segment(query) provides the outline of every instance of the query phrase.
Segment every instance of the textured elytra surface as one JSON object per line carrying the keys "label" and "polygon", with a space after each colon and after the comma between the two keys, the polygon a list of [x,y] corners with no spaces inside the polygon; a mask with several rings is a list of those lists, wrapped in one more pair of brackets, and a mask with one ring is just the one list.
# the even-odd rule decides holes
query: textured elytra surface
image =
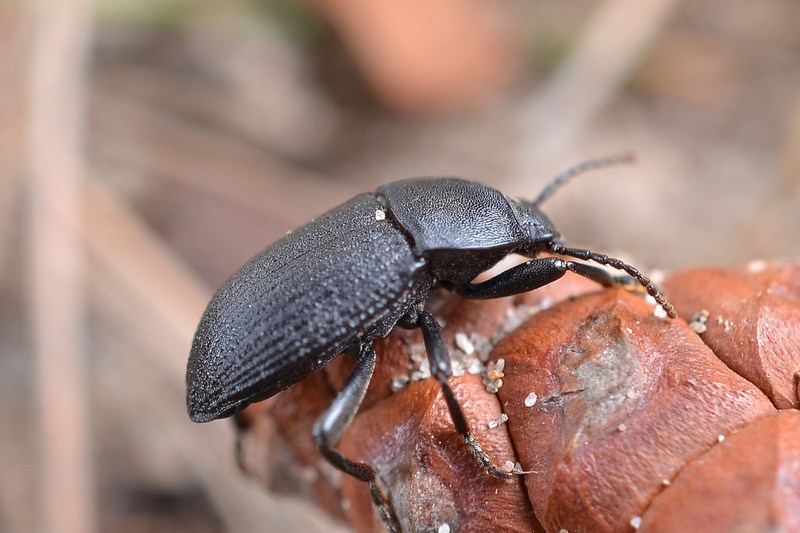
{"label": "textured elytra surface", "polygon": [[429,289],[429,280],[422,270],[425,264],[415,258],[404,235],[389,221],[376,219],[376,211],[382,209],[374,195],[362,195],[322,216],[277,242],[255,257],[221,287],[210,302],[198,328],[187,368],[187,398],[190,414],[196,421],[205,421],[227,415],[249,402],[268,397],[314,372],[349,346],[358,335],[376,337],[385,335],[413,302]]}

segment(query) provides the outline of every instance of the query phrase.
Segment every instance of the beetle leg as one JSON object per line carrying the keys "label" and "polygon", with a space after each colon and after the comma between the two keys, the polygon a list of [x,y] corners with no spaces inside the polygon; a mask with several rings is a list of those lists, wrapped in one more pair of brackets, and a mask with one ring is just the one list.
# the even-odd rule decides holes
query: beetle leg
{"label": "beetle leg", "polygon": [[453,376],[449,351],[444,339],[441,328],[431,313],[424,310],[418,310],[417,326],[421,329],[430,365],[431,373],[440,383],[447,406],[456,429],[463,437],[470,452],[483,469],[493,477],[501,479],[510,479],[512,474],[496,466],[472,433],[467,420],[460,406],[448,381],[448,377]]}
{"label": "beetle leg", "polygon": [[344,386],[327,410],[316,420],[312,432],[313,437],[320,452],[331,464],[340,470],[368,484],[374,502],[390,533],[398,533],[400,529],[396,518],[391,510],[388,500],[377,485],[375,471],[370,465],[348,459],[335,449],[343,433],[352,421],[365,395],[376,364],[376,354],[371,343],[362,343],[359,347],[358,359]]}
{"label": "beetle leg", "polygon": [[568,271],[581,275],[604,286],[612,286],[617,279],[604,270],[593,266],[566,260],[556,257],[546,257],[534,259],[506,270],[486,281],[476,284],[468,283],[455,287],[456,292],[467,298],[478,299],[489,299],[515,295],[533,290],[558,280]]}
{"label": "beetle leg", "polygon": [[617,284],[622,284],[631,285],[636,283],[634,279],[627,276],[614,276],[606,270],[592,265],[588,265],[584,263],[578,263],[570,261],[566,261],[569,270],[573,272],[589,279],[605,287],[611,287]]}
{"label": "beetle leg", "polygon": [[634,278],[626,274],[622,274],[614,275],[610,273],[605,269],[583,263],[579,263],[567,261],[569,270],[593,281],[605,287],[611,287],[615,285],[621,285],[630,290],[634,291],[641,287],[638,281]]}

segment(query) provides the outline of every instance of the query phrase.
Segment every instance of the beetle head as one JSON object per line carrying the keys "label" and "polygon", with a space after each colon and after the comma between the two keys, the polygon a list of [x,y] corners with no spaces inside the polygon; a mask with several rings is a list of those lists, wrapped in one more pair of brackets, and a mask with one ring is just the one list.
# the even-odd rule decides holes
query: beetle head
{"label": "beetle head", "polygon": [[564,239],[553,223],[541,209],[541,205],[570,180],[575,177],[589,171],[614,165],[634,162],[634,157],[630,154],[623,154],[586,161],[570,168],[554,178],[534,200],[515,200],[511,202],[518,214],[518,220],[530,238],[530,244],[525,248],[525,253],[535,254],[546,250],[553,251],[553,247],[564,245]]}
{"label": "beetle head", "polygon": [[559,244],[563,243],[563,237],[549,217],[531,202],[523,200],[510,200],[517,214],[518,220],[522,229],[528,237],[528,244],[520,252],[526,255],[534,256],[541,252],[548,250],[553,244]]}
{"label": "beetle head", "polygon": [[571,257],[604,265],[623,271],[640,283],[664,310],[668,315],[674,318],[676,313],[672,306],[664,297],[653,283],[637,269],[621,260],[598,253],[590,250],[574,248],[565,246],[563,237],[549,218],[540,210],[536,206],[535,202],[512,200],[511,202],[515,209],[520,223],[529,236],[529,242],[518,251],[524,255],[534,257],[544,251],[554,254]]}
{"label": "beetle head", "polygon": [[543,251],[602,264],[623,271],[642,285],[671,318],[678,315],[673,307],[664,297],[653,283],[636,268],[620,260],[589,250],[566,247],[562,236],[555,226],[540,208],[541,204],[571,179],[587,171],[623,163],[631,163],[635,159],[630,153],[605,158],[587,161],[571,168],[559,175],[532,201],[512,201],[517,211],[520,222],[530,236],[530,243],[523,252],[532,256]]}

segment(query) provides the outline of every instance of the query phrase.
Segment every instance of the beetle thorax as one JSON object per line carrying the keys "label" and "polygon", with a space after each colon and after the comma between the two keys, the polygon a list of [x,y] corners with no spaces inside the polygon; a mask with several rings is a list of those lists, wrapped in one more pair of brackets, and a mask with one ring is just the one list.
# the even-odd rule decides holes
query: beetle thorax
{"label": "beetle thorax", "polygon": [[497,190],[479,183],[456,178],[435,178],[396,182],[380,188],[378,194],[386,204],[390,216],[405,232],[416,254],[427,261],[434,277],[439,280],[456,283],[469,281],[504,257],[530,242],[530,236],[523,228],[519,214],[508,198]]}

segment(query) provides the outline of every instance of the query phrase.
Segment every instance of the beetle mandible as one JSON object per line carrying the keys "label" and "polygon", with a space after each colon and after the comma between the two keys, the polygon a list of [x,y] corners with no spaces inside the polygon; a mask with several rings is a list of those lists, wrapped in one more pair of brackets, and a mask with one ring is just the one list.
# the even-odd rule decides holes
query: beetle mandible
{"label": "beetle mandible", "polygon": [[[367,483],[389,532],[399,531],[399,525],[370,465],[348,459],[335,448],[355,415],[367,389],[376,364],[373,341],[386,335],[396,326],[421,329],[432,374],[439,382],[456,431],[461,434],[470,453],[489,475],[507,480],[512,474],[495,466],[471,433],[470,426],[447,380],[452,374],[449,352],[440,326],[424,304],[431,291],[442,287],[468,298],[485,299],[509,296],[543,287],[571,271],[608,287],[619,280],[603,269],[553,256],[538,257],[544,252],[603,264],[621,270],[638,281],[672,318],[677,314],[650,280],[633,267],[617,259],[588,250],[566,247],[559,232],[539,206],[570,178],[586,170],[629,161],[625,156],[588,161],[559,175],[534,201],[515,200],[486,185],[457,178],[434,178],[401,181],[382,186],[376,192],[359,195],[282,238],[249,261],[219,288],[206,308],[193,341],[187,369],[187,407],[192,421],[204,422],[232,415],[251,403],[269,398],[322,368],[342,352],[355,357],[356,365],[330,407],[316,420],[312,434],[320,453],[336,468]],[[480,283],[471,283],[479,275],[513,252],[531,259]]]}

